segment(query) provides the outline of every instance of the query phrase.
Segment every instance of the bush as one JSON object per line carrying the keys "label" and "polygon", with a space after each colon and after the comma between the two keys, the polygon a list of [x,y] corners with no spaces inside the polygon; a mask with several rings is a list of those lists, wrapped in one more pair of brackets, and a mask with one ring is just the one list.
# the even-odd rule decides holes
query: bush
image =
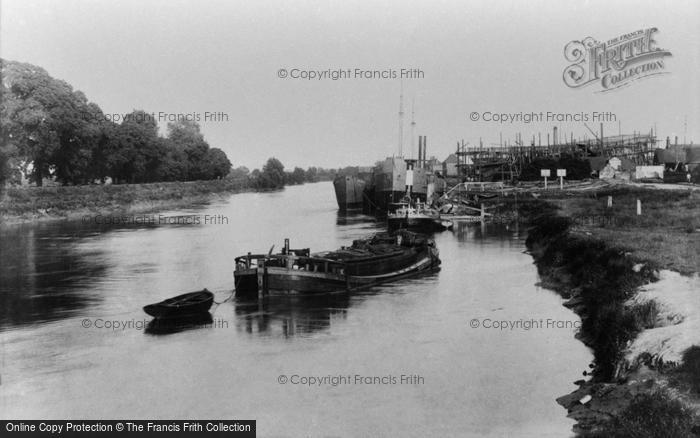
{"label": "bush", "polygon": [[700,184],[700,166],[696,166],[691,172],[691,181],[696,184]]}
{"label": "bush", "polygon": [[700,346],[692,346],[683,353],[683,364],[681,369],[688,374],[692,387],[696,392],[700,392]]}
{"label": "bush", "polygon": [[692,410],[684,406],[682,402],[661,391],[637,395],[632,402],[620,415],[609,422],[597,436],[613,438],[659,438],[663,437],[674,438],[689,438],[695,436],[692,431],[695,418]]}

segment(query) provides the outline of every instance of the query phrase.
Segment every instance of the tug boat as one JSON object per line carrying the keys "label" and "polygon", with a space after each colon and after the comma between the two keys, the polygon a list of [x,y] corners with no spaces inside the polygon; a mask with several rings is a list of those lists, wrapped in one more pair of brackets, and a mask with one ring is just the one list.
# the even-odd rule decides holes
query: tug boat
{"label": "tug boat", "polygon": [[439,211],[432,208],[421,202],[410,202],[401,204],[394,210],[387,215],[388,226],[389,230],[406,229],[416,231],[428,232],[445,229]]}
{"label": "tug boat", "polygon": [[261,297],[271,295],[317,294],[341,291],[349,291],[437,270],[440,264],[439,253],[433,240],[425,236],[404,230],[400,230],[392,233],[379,233],[364,239],[355,240],[350,247],[342,247],[337,250],[311,254],[309,249],[289,249],[289,239],[285,239],[283,250],[277,254],[249,254],[235,258],[235,271],[236,295],[240,297]]}

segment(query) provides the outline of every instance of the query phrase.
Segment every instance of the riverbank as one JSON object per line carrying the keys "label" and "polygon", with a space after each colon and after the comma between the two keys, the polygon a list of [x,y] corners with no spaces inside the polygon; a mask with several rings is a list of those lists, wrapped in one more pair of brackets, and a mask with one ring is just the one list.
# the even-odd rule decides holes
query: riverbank
{"label": "riverbank", "polygon": [[7,225],[21,223],[57,220],[75,219],[90,215],[136,214],[154,212],[185,207],[207,202],[236,193],[255,190],[245,180],[227,179],[206,181],[156,183],[144,184],[32,187],[6,188],[0,197],[0,224]]}
{"label": "riverbank", "polygon": [[[582,326],[578,338],[593,350],[594,361],[577,382],[579,389],[557,400],[577,422],[575,430],[580,435],[614,437],[694,436],[700,429],[700,333],[698,322],[700,314],[699,278],[699,229],[700,205],[697,192],[665,191],[624,187],[584,194],[556,193],[519,204],[519,214],[532,225],[526,244],[535,261],[543,285],[558,292],[568,301],[564,303],[582,318]],[[637,199],[641,200],[642,214],[637,216]]]}

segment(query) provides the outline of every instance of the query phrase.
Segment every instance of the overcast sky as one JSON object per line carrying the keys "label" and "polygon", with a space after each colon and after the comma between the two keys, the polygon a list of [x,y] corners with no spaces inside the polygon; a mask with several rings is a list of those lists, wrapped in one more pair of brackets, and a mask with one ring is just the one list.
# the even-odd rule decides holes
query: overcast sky
{"label": "overcast sky", "polygon": [[[544,137],[555,126],[578,137],[590,134],[582,123],[496,123],[470,120],[470,113],[497,112],[614,113],[618,121],[605,123],[605,133],[647,131],[656,124],[660,137],[677,135],[700,143],[700,1],[684,1],[482,1],[224,1],[160,0],[106,1],[0,0],[0,57],[35,64],[84,93],[106,113],[124,113],[136,109],[166,114],[224,112],[229,121],[199,122],[210,145],[224,149],[235,166],[259,167],[269,156],[276,156],[288,167],[313,165],[327,167],[372,163],[397,152],[400,79],[304,80],[278,77],[278,70],[364,69],[377,70],[416,68],[423,71],[423,78],[403,80],[405,110],[404,154],[410,155],[410,112],[415,100],[416,135],[428,136],[428,154],[444,159],[461,139],[477,145],[481,136],[485,144],[498,143],[500,135],[512,141],[519,131],[526,140],[541,131]],[[648,27],[657,27],[656,45],[673,53],[664,59],[666,74],[646,78],[614,91],[599,94],[600,85],[571,89],[562,80],[565,44],[590,36],[601,41]],[[599,122],[587,124],[598,131]]]}

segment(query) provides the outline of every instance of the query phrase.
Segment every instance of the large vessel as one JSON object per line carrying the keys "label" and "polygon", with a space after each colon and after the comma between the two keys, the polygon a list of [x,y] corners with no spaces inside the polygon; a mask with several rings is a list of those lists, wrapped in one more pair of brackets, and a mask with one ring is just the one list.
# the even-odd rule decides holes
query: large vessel
{"label": "large vessel", "polygon": [[356,176],[352,171],[337,175],[334,181],[336,199],[342,212],[354,208],[361,208],[365,211],[372,211],[385,214],[393,210],[392,205],[398,204],[408,195],[412,201],[427,202],[435,191],[436,178],[427,165],[426,154],[426,136],[419,136],[419,142],[418,159],[407,159],[400,156],[389,157],[379,162],[372,168],[362,168]]}
{"label": "large vessel", "polygon": [[432,195],[436,187],[436,179],[432,169],[427,159],[427,137],[423,135],[418,136],[418,157],[413,159],[413,142],[415,138],[414,131],[416,124],[413,115],[411,122],[411,148],[410,159],[403,156],[403,92],[401,93],[399,107],[399,122],[398,155],[392,156],[376,163],[373,169],[369,169],[363,174],[361,170],[357,175],[351,170],[343,171],[336,176],[334,183],[336,198],[341,211],[360,207],[366,212],[373,212],[384,214],[392,212],[392,205],[397,203],[407,195],[414,201],[426,202]]}
{"label": "large vessel", "polygon": [[435,190],[435,177],[427,165],[426,154],[426,136],[419,136],[418,159],[407,159],[400,156],[396,157],[389,157],[377,164],[374,169],[372,191],[370,196],[376,208],[384,212],[392,212],[392,204],[397,204],[407,196],[413,201],[420,202],[428,202]]}
{"label": "large vessel", "polygon": [[356,171],[346,171],[345,173],[339,174],[335,177],[333,183],[337,202],[340,210],[345,211],[363,209],[363,204],[367,195],[368,188],[371,184],[372,176],[372,169],[368,167],[358,167]]}
{"label": "large vessel", "polygon": [[235,271],[236,295],[243,297],[258,297],[270,295],[313,294],[352,290],[432,271],[438,268],[440,264],[439,253],[433,240],[419,234],[403,230],[393,233],[379,233],[365,239],[355,240],[351,246],[332,251],[311,254],[309,249],[289,249],[289,239],[285,239],[284,249],[278,254],[249,254],[235,258]]}

